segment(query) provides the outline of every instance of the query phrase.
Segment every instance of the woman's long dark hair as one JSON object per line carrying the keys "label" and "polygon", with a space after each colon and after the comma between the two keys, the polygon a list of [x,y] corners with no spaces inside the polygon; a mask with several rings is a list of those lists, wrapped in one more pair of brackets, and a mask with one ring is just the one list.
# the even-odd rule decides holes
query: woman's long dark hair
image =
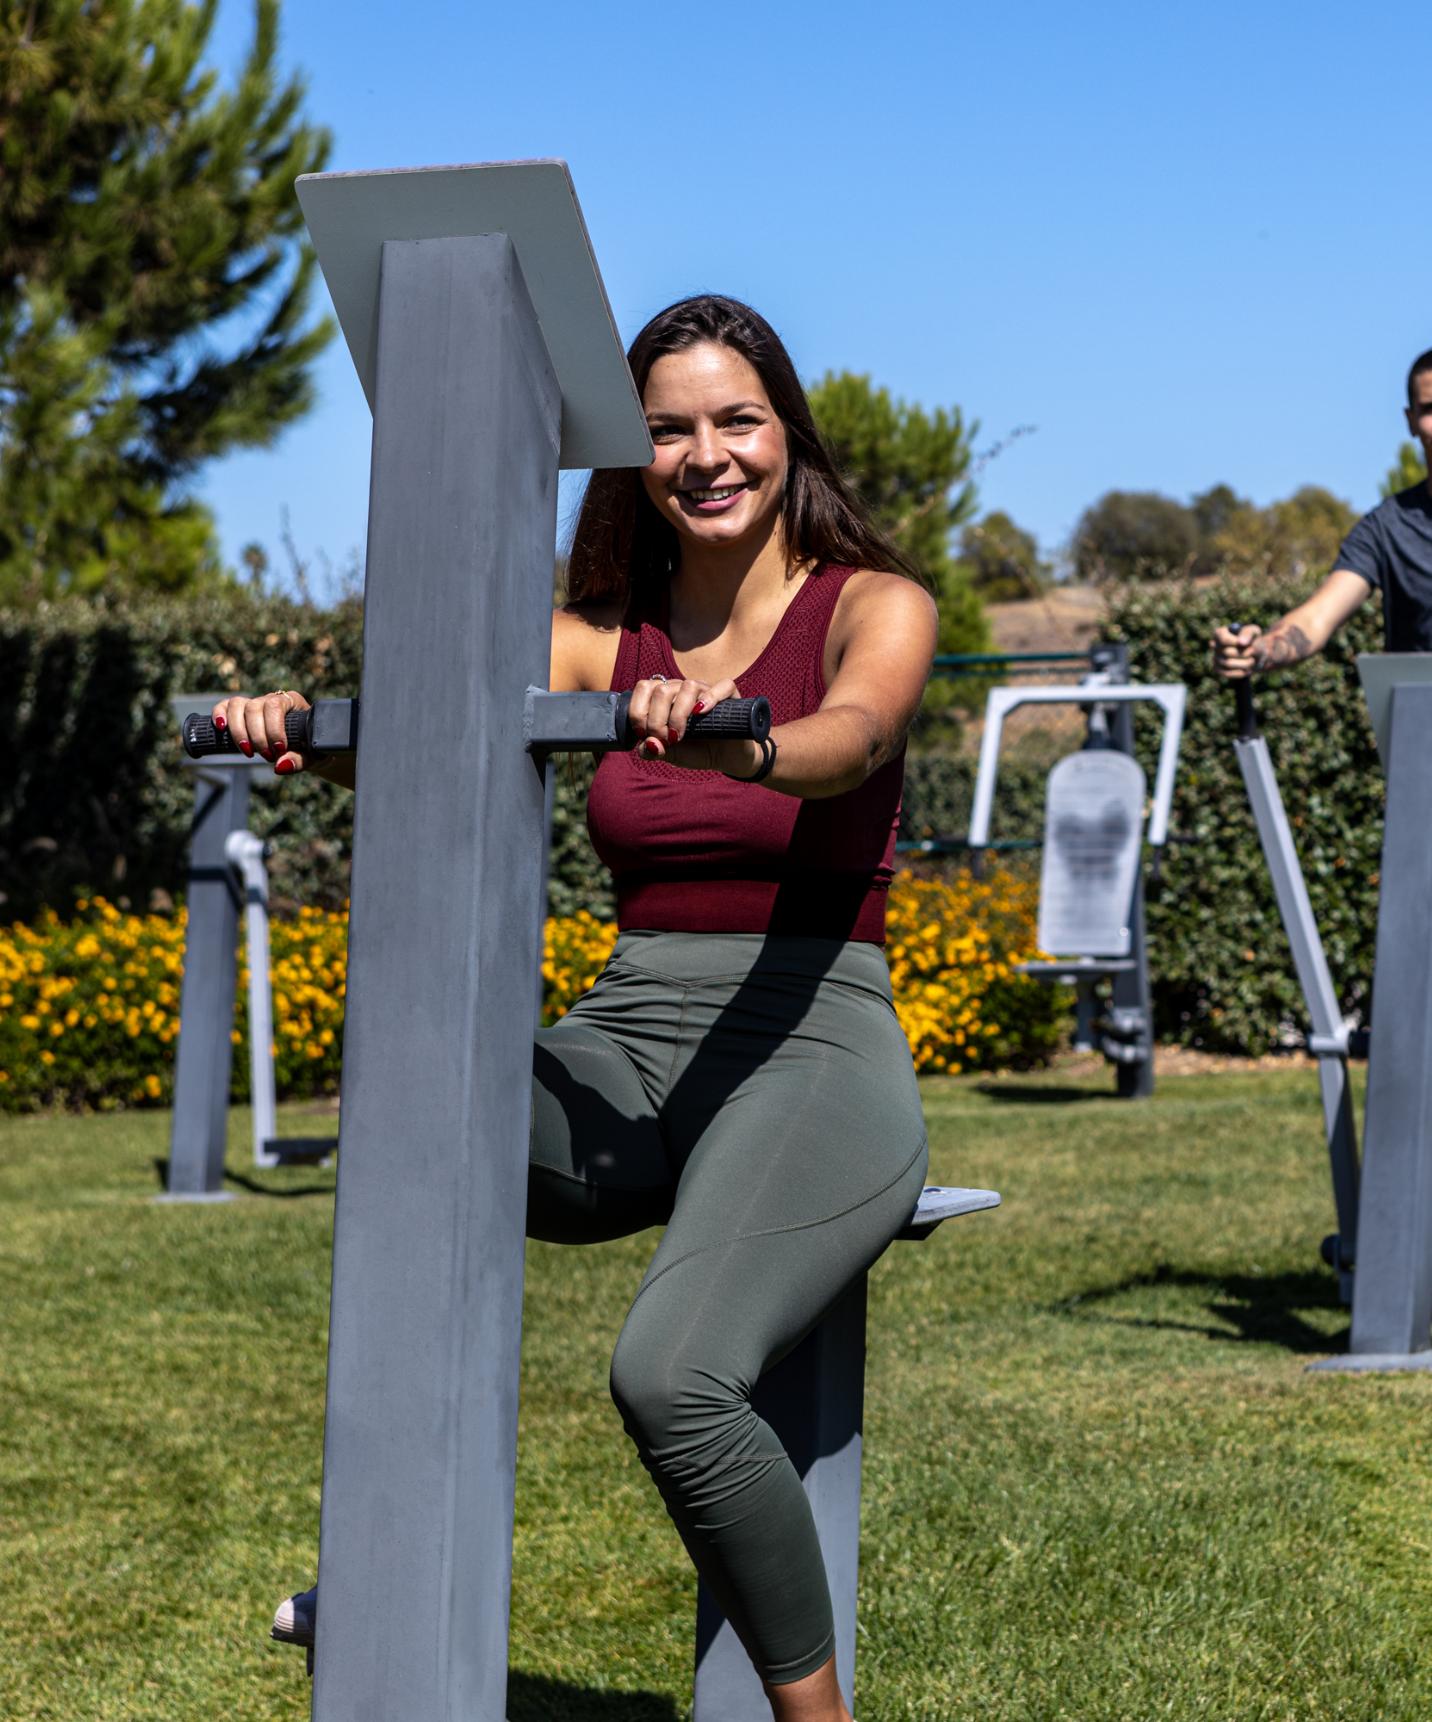
{"label": "woman's long dark hair", "polygon": [[[732,349],[751,363],[787,433],[788,467],[782,506],[782,534],[792,566],[825,561],[899,573],[922,581],[917,569],[875,524],[841,476],[820,437],[790,356],[772,327],[748,305],[719,295],[703,295],[679,301],[654,317],[635,338],[627,356],[639,397],[657,360],[707,341]],[[600,469],[593,472],[577,520],[567,566],[566,589],[569,602],[620,600],[625,605],[632,595],[650,593],[669,580],[681,560],[678,534],[646,496],[639,469]]]}

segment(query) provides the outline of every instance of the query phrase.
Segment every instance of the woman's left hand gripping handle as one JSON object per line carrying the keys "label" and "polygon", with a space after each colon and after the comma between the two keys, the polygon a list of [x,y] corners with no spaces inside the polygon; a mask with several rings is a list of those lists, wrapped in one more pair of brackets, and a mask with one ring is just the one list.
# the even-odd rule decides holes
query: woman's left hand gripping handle
{"label": "woman's left hand gripping handle", "polygon": [[257,754],[273,763],[276,775],[288,775],[305,769],[304,757],[288,747],[285,731],[285,720],[290,712],[310,709],[310,702],[295,690],[279,690],[259,696],[235,696],[215,704],[211,714],[216,729],[227,730],[241,753],[248,757]]}

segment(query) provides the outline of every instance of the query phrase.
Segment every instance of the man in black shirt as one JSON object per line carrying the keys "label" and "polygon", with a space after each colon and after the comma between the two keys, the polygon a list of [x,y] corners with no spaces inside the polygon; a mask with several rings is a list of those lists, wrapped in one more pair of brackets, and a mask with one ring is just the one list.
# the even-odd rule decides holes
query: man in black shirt
{"label": "man in black shirt", "polygon": [[1219,627],[1212,637],[1215,670],[1230,681],[1296,663],[1316,653],[1376,589],[1383,593],[1385,649],[1390,652],[1432,652],[1432,352],[1431,348],[1415,359],[1408,375],[1406,421],[1411,434],[1421,445],[1430,478],[1388,498],[1356,524],[1339,550],[1332,572],[1314,594],[1264,633],[1255,625],[1245,625],[1236,636],[1228,627]]}

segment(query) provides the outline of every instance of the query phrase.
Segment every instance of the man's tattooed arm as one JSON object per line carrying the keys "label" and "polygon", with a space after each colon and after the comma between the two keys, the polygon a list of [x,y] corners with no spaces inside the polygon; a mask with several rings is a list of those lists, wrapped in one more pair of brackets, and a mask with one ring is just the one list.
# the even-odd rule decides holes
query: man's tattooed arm
{"label": "man's tattooed arm", "polygon": [[1316,649],[1298,625],[1283,622],[1254,641],[1252,650],[1255,661],[1255,672],[1262,674],[1274,669],[1293,665],[1314,655]]}

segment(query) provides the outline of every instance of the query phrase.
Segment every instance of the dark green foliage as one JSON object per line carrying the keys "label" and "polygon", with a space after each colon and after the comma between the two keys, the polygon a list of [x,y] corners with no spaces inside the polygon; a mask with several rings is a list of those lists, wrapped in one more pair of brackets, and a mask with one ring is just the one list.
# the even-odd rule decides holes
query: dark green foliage
{"label": "dark green foliage", "polygon": [[0,25],[0,600],[25,603],[63,593],[139,587],[173,591],[213,577],[218,571],[211,516],[182,489],[199,465],[233,448],[267,445],[312,403],[308,364],[332,334],[327,320],[304,328],[315,260],[296,243],[303,224],[291,187],[297,174],[323,166],[328,137],[299,118],[302,82],[276,74],[279,0],[256,0],[254,45],[232,91],[221,91],[202,61],[217,0],[2,0]]}
{"label": "dark green foliage", "polygon": [[1388,471],[1379,488],[1380,494],[1384,498],[1427,481],[1427,468],[1420,449],[1414,442],[1404,441],[1399,446],[1395,463]]}
{"label": "dark green foliage", "polygon": [[1218,573],[1302,575],[1330,572],[1340,543],[1357,519],[1357,511],[1321,486],[1304,485],[1289,497],[1259,508],[1220,483],[1185,504],[1157,493],[1109,492],[1085,512],[1076,529],[1071,550],[1076,577],[1090,582],[1116,582]]}
{"label": "dark green foliage", "polygon": [[972,587],[984,601],[992,603],[1022,600],[1037,596],[1048,586],[1052,567],[1040,558],[1036,538],[1016,525],[1007,513],[996,509],[977,522],[965,525],[959,540],[959,563],[969,571]]}
{"label": "dark green foliage", "polygon": [[[294,686],[310,697],[347,697],[358,694],[363,612],[355,601],[325,611],[284,599],[232,593],[179,600],[65,601],[24,613],[0,611],[0,722],[12,744],[0,753],[0,917],[29,920],[45,905],[67,914],[75,896],[96,892],[141,911],[183,891],[194,780],[183,767],[168,698],[181,692],[253,692]],[[269,864],[277,914],[301,905],[337,908],[347,899],[352,830],[352,795],[303,774],[280,783],[258,768],[251,797],[250,827],[274,842]],[[552,913],[567,914],[582,906],[601,917],[615,912],[610,879],[591,850],[585,827],[586,761],[558,766],[548,893]]]}
{"label": "dark green foliage", "polygon": [[971,653],[990,650],[990,637],[981,602],[967,571],[954,560],[952,534],[974,513],[976,492],[969,478],[973,424],[966,426],[958,406],[933,412],[893,399],[886,389],[875,387],[868,376],[828,373],[809,390],[809,401],[818,427],[838,466],[880,526],[908,558],[928,577],[941,614],[939,651]]}
{"label": "dark green foliage", "polygon": [[[30,613],[0,612],[0,722],[9,744],[0,754],[0,886],[6,918],[28,919],[45,903],[64,913],[77,893],[97,892],[144,910],[156,894],[182,890],[194,780],[183,768],[169,701],[170,693],[259,691],[284,686],[335,697],[358,693],[362,611],[353,603],[326,612],[284,600],[229,594],[178,601],[56,603]],[[329,784],[305,776],[280,784],[256,771],[250,826],[276,843],[271,865],[276,905],[340,905],[346,897],[353,798]]]}
{"label": "dark green foliage", "polygon": [[1358,517],[1352,506],[1320,486],[1308,485],[1261,510],[1246,502],[1232,510],[1222,526],[1201,544],[1198,571],[1262,574],[1270,570],[1295,577],[1324,575],[1332,570],[1339,546]]}
{"label": "dark green foliage", "polygon": [[[1133,678],[1142,682],[1185,681],[1190,692],[1170,845],[1147,901],[1158,1032],[1162,1035],[1219,1050],[1255,1053],[1299,1041],[1307,1018],[1234,754],[1234,694],[1213,676],[1207,640],[1215,624],[1235,620],[1268,624],[1309,594],[1310,581],[1267,577],[1123,587],[1112,594],[1107,636],[1130,642]],[[1260,720],[1271,751],[1330,967],[1344,1011],[1366,1012],[1373,958],[1384,783],[1354,666],[1356,652],[1381,649],[1380,619],[1375,604],[1364,608],[1319,658],[1255,684]],[[1158,724],[1151,718],[1138,724],[1142,761],[1152,776]]]}
{"label": "dark green foliage", "polygon": [[1157,493],[1110,491],[1087,509],[1077,525],[1072,544],[1073,569],[1078,580],[1090,582],[1155,578],[1188,569],[1198,552],[1198,533],[1191,511],[1179,502]]}
{"label": "dark green foliage", "polygon": [[586,828],[586,796],[593,774],[593,760],[581,757],[557,763],[548,877],[548,913],[567,917],[584,908],[600,919],[615,919],[615,895],[609,873],[594,853]]}

